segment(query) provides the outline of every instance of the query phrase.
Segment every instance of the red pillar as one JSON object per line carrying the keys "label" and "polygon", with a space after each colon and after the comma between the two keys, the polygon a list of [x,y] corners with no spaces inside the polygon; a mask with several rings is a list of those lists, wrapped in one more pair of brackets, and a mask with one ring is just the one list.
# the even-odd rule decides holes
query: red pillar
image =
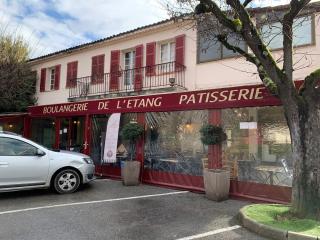
{"label": "red pillar", "polygon": [[[222,168],[222,148],[220,144],[216,145],[209,145],[208,148],[208,168],[211,169],[218,169]],[[209,110],[209,124],[217,125],[221,125],[221,110]]]}
{"label": "red pillar", "polygon": [[31,136],[31,118],[29,116],[25,116],[23,120],[24,121],[23,132],[23,136],[26,138],[30,138]]}
{"label": "red pillar", "polygon": [[[136,144],[136,160],[141,162],[140,180],[142,180],[144,165],[144,133],[143,135]],[[137,113],[137,123],[145,127],[145,113]]]}
{"label": "red pillar", "polygon": [[85,124],[84,131],[84,148],[83,153],[89,155],[90,153],[90,149],[91,133],[91,120],[90,115],[87,114],[85,117],[85,122],[84,126]]}

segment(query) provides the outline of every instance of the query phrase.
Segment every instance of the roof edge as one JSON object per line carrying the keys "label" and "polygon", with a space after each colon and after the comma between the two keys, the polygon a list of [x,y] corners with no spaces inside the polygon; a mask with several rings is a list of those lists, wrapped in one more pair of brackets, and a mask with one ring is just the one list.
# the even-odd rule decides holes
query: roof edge
{"label": "roof edge", "polygon": [[[93,41],[78,45],[51,53],[34,58],[28,60],[29,63],[35,63],[42,60],[61,55],[69,53],[89,47],[93,46],[96,44],[102,43],[121,37],[143,30],[145,30],[149,28],[156,27],[172,22],[172,23],[176,23],[178,20],[191,15],[189,14],[184,14],[178,17],[174,17],[150,24],[136,28],[123,32],[116,34],[103,38]],[[254,14],[272,10],[275,11],[285,10],[285,9],[289,8],[289,4],[285,4],[287,5],[280,5],[272,7],[253,8],[249,8],[248,11],[253,13]],[[312,9],[316,11],[320,9],[320,0],[312,3],[308,4],[305,8],[309,9],[307,8],[319,7],[319,8],[314,9]]]}

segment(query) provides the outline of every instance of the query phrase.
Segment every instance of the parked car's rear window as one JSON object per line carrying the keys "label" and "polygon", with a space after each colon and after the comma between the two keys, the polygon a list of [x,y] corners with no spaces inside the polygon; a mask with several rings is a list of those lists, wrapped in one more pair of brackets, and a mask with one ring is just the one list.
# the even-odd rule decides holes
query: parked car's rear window
{"label": "parked car's rear window", "polygon": [[32,156],[36,155],[37,149],[37,148],[27,143],[20,140],[6,137],[0,137],[0,156]]}

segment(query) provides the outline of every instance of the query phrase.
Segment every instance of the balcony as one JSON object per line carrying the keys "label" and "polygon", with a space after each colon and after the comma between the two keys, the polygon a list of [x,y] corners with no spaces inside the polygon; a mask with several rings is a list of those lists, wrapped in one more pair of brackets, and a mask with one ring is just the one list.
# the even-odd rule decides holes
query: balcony
{"label": "balcony", "polygon": [[83,99],[96,98],[118,95],[124,96],[129,95],[146,94],[152,92],[174,91],[178,89],[185,89],[185,66],[181,65],[176,62],[171,62],[167,63],[152,66],[118,71],[116,72],[106,73],[102,75],[90,76],[78,78],[73,80],[69,89],[69,101],[75,101]]}

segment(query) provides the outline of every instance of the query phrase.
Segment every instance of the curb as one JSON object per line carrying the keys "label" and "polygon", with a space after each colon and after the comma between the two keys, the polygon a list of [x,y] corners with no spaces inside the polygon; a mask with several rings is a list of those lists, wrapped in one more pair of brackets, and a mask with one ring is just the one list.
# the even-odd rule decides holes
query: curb
{"label": "curb", "polygon": [[239,214],[239,219],[242,226],[259,235],[276,240],[320,240],[318,237],[307,235],[290,231],[287,231],[279,229],[266,225],[260,223],[248,217],[244,214],[244,211],[248,206],[241,208]]}

